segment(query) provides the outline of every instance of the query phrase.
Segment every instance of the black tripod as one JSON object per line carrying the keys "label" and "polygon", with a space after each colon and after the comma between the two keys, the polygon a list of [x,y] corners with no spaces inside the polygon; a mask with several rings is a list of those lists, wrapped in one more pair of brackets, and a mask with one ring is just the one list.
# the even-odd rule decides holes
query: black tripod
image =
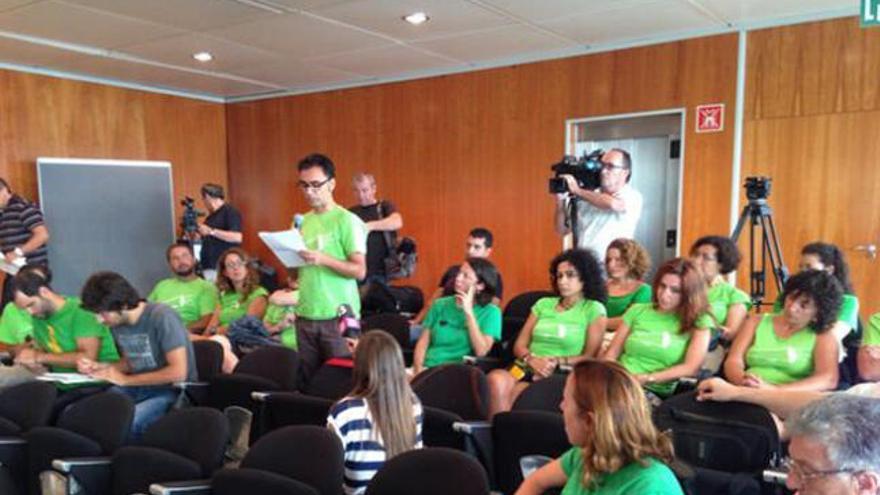
{"label": "black tripod", "polygon": [[[760,310],[765,294],[766,267],[768,258],[778,292],[781,294],[789,273],[784,263],[779,240],[772,216],[772,210],[767,203],[770,186],[770,179],[762,177],[748,177],[746,181],[748,204],[744,207],[732,234],[731,239],[736,243],[748,219],[750,224],[749,242],[750,295],[754,307]],[[759,226],[761,230],[761,244],[760,265],[756,265],[756,230]]]}

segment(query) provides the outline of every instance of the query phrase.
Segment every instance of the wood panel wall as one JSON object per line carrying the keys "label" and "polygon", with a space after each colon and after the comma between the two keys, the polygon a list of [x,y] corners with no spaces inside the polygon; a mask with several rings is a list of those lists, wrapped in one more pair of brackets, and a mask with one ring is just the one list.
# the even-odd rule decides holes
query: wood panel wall
{"label": "wood panel wall", "polygon": [[860,298],[863,319],[880,309],[880,277],[876,276],[880,261],[872,261],[853,247],[872,243],[880,246],[880,111],[880,29],[860,29],[857,17],[749,32],[748,40],[743,159],[743,175],[770,175],[774,181],[770,199],[783,247],[785,260],[792,270],[796,269],[800,250],[804,244],[817,240],[835,243],[844,250],[849,261],[857,294]]}
{"label": "wood panel wall", "polygon": [[545,62],[398,83],[227,105],[229,171],[233,202],[244,211],[246,246],[266,258],[270,256],[254,235],[257,230],[289,227],[293,213],[308,210],[295,184],[295,164],[303,155],[320,150],[333,158],[339,169],[337,200],[345,206],[355,203],[349,180],[356,171],[369,171],[377,177],[380,197],[395,201],[404,217],[403,233],[418,240],[421,260],[414,282],[429,293],[445,267],[463,259],[465,234],[474,226],[487,226],[497,235],[493,258],[504,275],[506,296],[548,286],[547,263],[562,245],[552,226],[553,199],[547,192],[548,167],[564,153],[565,119],[685,107],[687,112],[683,197],[683,247],[701,234],[726,232],[729,228],[732,115],[728,115],[724,133],[694,134],[693,107],[703,103],[725,103],[732,112],[735,96],[737,38],[735,34],[696,39]]}
{"label": "wood panel wall", "polygon": [[4,70],[0,70],[0,177],[6,178],[14,190],[32,199],[37,200],[36,158],[43,156],[119,159],[167,160],[172,163],[175,195],[198,197],[200,185],[208,181],[226,184],[227,172],[225,109],[222,104]]}

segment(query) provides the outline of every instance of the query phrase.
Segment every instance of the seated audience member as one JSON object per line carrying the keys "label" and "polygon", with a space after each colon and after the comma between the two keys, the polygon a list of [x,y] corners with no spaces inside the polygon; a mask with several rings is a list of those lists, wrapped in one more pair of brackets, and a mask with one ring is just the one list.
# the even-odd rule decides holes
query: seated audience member
{"label": "seated audience member", "polygon": [[96,314],[101,323],[109,326],[122,357],[120,361],[113,363],[97,363],[90,359],[81,359],[78,364],[79,371],[115,385],[111,390],[129,396],[136,403],[130,439],[134,442],[139,441],[144,431],[172,406],[180,393],[172,386],[176,382],[197,380],[196,363],[192,344],[188,337],[188,333],[177,313],[168,306],[144,301],[135,288],[119,274],[111,272],[98,272],[87,280],[82,290],[82,307]]}
{"label": "seated audience member", "polygon": [[20,349],[14,361],[36,372],[47,368],[55,372],[69,372],[76,371],[78,360],[85,359],[106,363],[118,361],[119,355],[109,330],[95,319],[94,315],[82,307],[79,299],[60,295],[53,291],[49,283],[51,275],[46,267],[19,271],[12,281],[15,305],[30,314],[33,327],[33,345]]}
{"label": "seated audience member", "polygon": [[[471,230],[466,240],[466,258],[475,258],[488,259],[492,252],[494,243],[493,233],[486,228],[478,227]],[[414,320],[417,323],[421,323],[428,311],[435,301],[441,297],[451,296],[455,294],[455,284],[456,276],[461,265],[451,265],[443,274],[435,291],[431,296],[420,313]],[[503,281],[500,273],[498,272],[496,292],[492,300],[494,304],[500,307],[503,296]]]}
{"label": "seated audience member", "polygon": [[876,434],[880,422],[880,400],[846,394],[832,394],[827,397],[811,403],[786,421],[786,428],[790,435],[788,471],[786,486],[798,494],[875,495],[880,494],[880,435]]}
{"label": "seated audience member", "polygon": [[640,384],[619,364],[606,361],[587,360],[576,365],[566,381],[561,405],[566,433],[573,447],[559,458],[543,466],[528,477],[517,491],[515,495],[540,495],[552,488],[562,487],[562,494],[632,494],[679,495],[683,493],[673,473],[667,466],[673,459],[673,446],[670,439],[656,429],[652,421],[650,409]]}
{"label": "seated audience member", "polygon": [[170,245],[166,251],[166,260],[174,275],[159,282],[148,297],[148,301],[167,305],[178,313],[189,331],[196,334],[203,333],[211,318],[218,301],[217,291],[214,285],[198,276],[195,271],[196,263],[192,246],[184,241]]}
{"label": "seated audience member", "polygon": [[[802,248],[798,271],[813,270],[824,271],[834,276],[840,284],[843,291],[843,297],[838,315],[833,327],[833,332],[839,343],[858,326],[858,318],[859,302],[854,293],[850,279],[849,268],[842,251],[836,245],[820,242],[815,242],[806,245]],[[774,306],[774,311],[781,311],[784,303],[781,293]],[[840,361],[845,355],[845,349],[841,348]]]}
{"label": "seated audience member", "polygon": [[672,394],[679,378],[697,376],[707,354],[713,320],[709,315],[705,283],[701,273],[689,259],[677,258],[666,262],[659,267],[653,283],[653,304],[635,304],[623,315],[623,320],[603,357],[610,360],[618,360],[646,389],[663,398]]}
{"label": "seated audience member", "polygon": [[643,281],[643,277],[647,274],[651,265],[650,257],[646,250],[635,240],[620,238],[613,240],[606,251],[605,264],[608,277],[607,284],[608,299],[606,304],[607,316],[607,331],[612,332],[618,328],[622,321],[623,314],[634,304],[651,303],[651,286]]}
{"label": "seated audience member", "polygon": [[706,236],[697,240],[693,245],[690,252],[690,257],[702,272],[708,288],[707,296],[711,313],[715,319],[716,329],[720,332],[720,336],[724,341],[732,342],[746,317],[750,302],[749,295],[728,282],[725,277],[736,270],[741,258],[739,250],[735,243],[727,237],[715,236]]}
{"label": "seated audience member", "polygon": [[26,345],[28,340],[32,338],[33,334],[33,325],[32,318],[28,312],[20,308],[14,304],[7,304],[0,315],[0,351],[10,352],[13,355]]}
{"label": "seated audience member", "polygon": [[880,381],[880,313],[876,313],[870,318],[864,333],[858,356],[858,368],[861,379],[869,381]]}
{"label": "seated audience member", "polygon": [[[698,385],[698,391],[697,400],[725,402],[731,401],[744,402],[762,406],[780,418],[788,418],[810,403],[829,395],[829,392],[822,392],[803,390],[795,390],[760,388],[734,385],[719,377],[714,377],[701,381]],[[844,392],[835,392],[880,399],[880,383],[865,383],[853,387]]]}
{"label": "seated audience member", "polygon": [[407,451],[422,448],[422,431],[423,417],[421,404],[408,383],[401,350],[395,339],[383,331],[372,331],[361,337],[354,354],[353,389],[348,395],[331,407],[327,421],[330,429],[339,436],[344,449],[345,469],[343,487],[346,494],[361,494],[377,471],[381,468],[385,461]]}
{"label": "seated audience member", "polygon": [[786,284],[783,293],[784,306],[782,312],[754,315],[746,322],[732,345],[724,364],[725,377],[735,384],[759,388],[774,387],[797,390],[832,390],[838,385],[838,344],[831,330],[839,310],[842,293],[840,285],[834,277],[823,271],[808,270],[791,277]]}
{"label": "seated audience member", "polygon": [[282,345],[297,350],[297,345],[295,323],[295,310],[299,300],[299,293],[296,269],[291,269],[287,278],[287,287],[276,290],[268,297],[268,303],[263,320],[264,325],[269,333],[277,336]]}
{"label": "seated audience member", "polygon": [[488,377],[490,396],[490,416],[510,409],[517,396],[527,387],[530,381],[548,377],[561,365],[569,365],[597,356],[605,331],[605,308],[602,304],[607,295],[600,264],[591,252],[579,249],[566,251],[554,258],[550,265],[551,285],[557,296],[539,299],[531,308],[531,313],[514,343],[513,352],[518,362],[510,369],[498,369],[491,372]]}
{"label": "seated audience member", "polygon": [[460,266],[455,279],[455,296],[440,297],[432,304],[424,321],[424,328],[414,348],[413,372],[417,374],[426,368],[448,363],[460,363],[465,355],[485,356],[501,335],[501,309],[491,301],[495,294],[498,275],[494,266],[487,260],[480,258],[470,258]]}

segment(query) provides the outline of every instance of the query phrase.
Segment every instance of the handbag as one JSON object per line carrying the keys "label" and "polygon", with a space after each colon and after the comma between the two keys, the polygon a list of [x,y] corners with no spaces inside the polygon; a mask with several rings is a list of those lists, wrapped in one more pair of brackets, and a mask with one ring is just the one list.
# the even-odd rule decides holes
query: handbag
{"label": "handbag", "polygon": [[[403,237],[395,244],[392,240],[390,231],[382,231],[382,235],[386,245],[388,252],[387,256],[383,259],[386,277],[390,280],[410,277],[415,273],[417,262],[417,249],[415,241],[411,238],[407,237]],[[380,219],[385,218],[381,200],[377,205],[378,214]]]}

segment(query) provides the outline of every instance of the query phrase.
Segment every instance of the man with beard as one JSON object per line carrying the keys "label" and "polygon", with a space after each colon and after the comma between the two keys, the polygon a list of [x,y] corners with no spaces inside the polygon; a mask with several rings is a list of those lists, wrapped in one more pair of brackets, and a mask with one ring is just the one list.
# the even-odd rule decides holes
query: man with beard
{"label": "man with beard", "polygon": [[196,263],[192,247],[188,243],[181,242],[169,246],[166,251],[166,259],[174,276],[163,280],[158,283],[148,297],[148,301],[166,304],[177,312],[189,331],[196,334],[203,333],[218,302],[217,290],[214,285],[198,276],[195,272]]}

